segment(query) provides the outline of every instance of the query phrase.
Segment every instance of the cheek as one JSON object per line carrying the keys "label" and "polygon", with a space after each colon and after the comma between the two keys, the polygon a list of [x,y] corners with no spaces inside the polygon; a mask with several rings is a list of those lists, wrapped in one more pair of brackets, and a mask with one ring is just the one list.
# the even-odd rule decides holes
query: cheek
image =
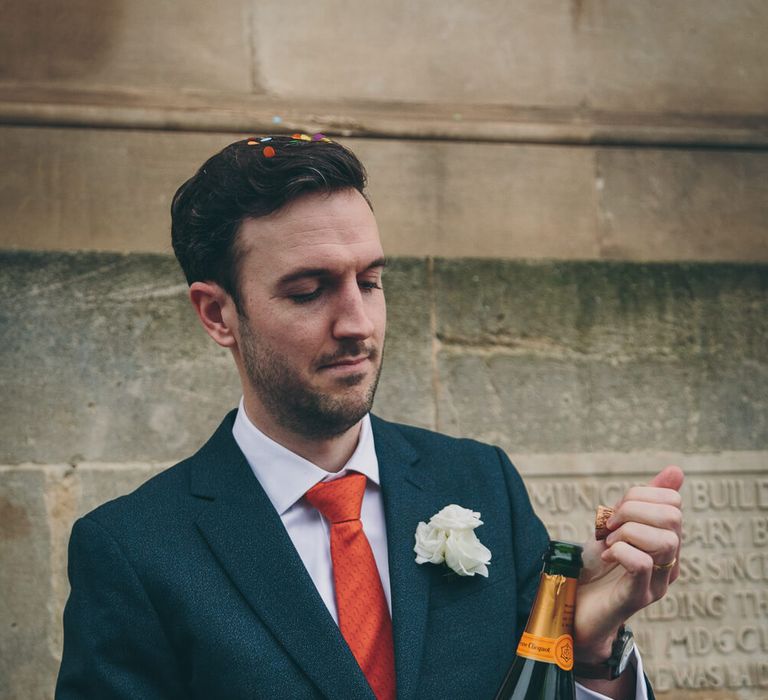
{"label": "cheek", "polygon": [[375,322],[380,335],[383,338],[385,334],[387,321],[387,313],[386,306],[382,300],[382,304]]}
{"label": "cheek", "polygon": [[299,318],[294,319],[288,326],[277,330],[276,335],[280,343],[286,346],[292,354],[311,356],[326,343],[329,334],[327,325],[322,314],[308,314]]}
{"label": "cheek", "polygon": [[386,324],[387,312],[386,300],[383,291],[374,291],[369,296],[364,297],[366,304],[366,312],[368,316],[379,328]]}

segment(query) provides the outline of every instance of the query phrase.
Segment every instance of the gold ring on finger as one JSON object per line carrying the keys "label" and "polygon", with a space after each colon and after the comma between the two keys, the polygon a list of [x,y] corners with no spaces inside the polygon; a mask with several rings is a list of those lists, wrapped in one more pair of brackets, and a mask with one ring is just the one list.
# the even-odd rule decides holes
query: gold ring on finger
{"label": "gold ring on finger", "polygon": [[672,568],[677,562],[677,558],[676,557],[669,562],[665,564],[654,564],[652,568],[656,571],[666,571]]}

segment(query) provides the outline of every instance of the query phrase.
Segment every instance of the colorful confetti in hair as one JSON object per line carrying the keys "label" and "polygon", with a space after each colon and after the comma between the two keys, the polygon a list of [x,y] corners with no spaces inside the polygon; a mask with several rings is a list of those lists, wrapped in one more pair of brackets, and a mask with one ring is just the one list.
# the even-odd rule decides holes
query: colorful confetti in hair
{"label": "colorful confetti in hair", "polygon": [[[314,143],[319,142],[332,143],[332,140],[321,133],[317,133],[310,135],[303,133],[295,133],[291,135],[291,140],[288,145],[293,143],[297,144],[302,143]],[[245,143],[249,146],[255,146],[267,144],[273,140],[273,136],[267,136],[263,137],[249,137]],[[275,147],[271,145],[267,145],[262,148],[262,153],[265,158],[274,158],[277,154]]]}

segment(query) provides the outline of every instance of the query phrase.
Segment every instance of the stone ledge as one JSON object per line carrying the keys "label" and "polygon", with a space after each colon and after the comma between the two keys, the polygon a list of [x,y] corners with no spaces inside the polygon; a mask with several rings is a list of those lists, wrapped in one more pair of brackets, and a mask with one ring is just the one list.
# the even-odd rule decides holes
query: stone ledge
{"label": "stone ledge", "polygon": [[[763,115],[715,113],[711,114],[688,113],[616,112],[590,109],[542,108],[462,103],[398,103],[357,100],[334,101],[283,99],[238,93],[112,91],[61,89],[44,86],[0,87],[0,125],[227,133],[322,132],[330,136],[451,141],[590,145],[702,147],[768,149],[768,133]],[[275,126],[275,115],[279,115],[280,123]]]}

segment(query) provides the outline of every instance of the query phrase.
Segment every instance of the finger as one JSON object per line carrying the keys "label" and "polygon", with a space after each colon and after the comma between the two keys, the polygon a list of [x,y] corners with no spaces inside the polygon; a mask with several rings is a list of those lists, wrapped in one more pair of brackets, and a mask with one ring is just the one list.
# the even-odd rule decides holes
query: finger
{"label": "finger", "polygon": [[657,599],[651,591],[651,581],[653,573],[653,559],[651,555],[623,541],[619,541],[602,553],[602,560],[607,563],[616,563],[624,568],[625,574],[621,578],[621,585],[616,587],[615,592],[617,598],[616,602],[625,619]]}
{"label": "finger", "polygon": [[679,492],[673,489],[645,486],[636,486],[630,488],[616,506],[617,509],[623,502],[630,501],[639,501],[664,504],[674,506],[678,508],[682,506],[682,498]]}
{"label": "finger", "polygon": [[640,523],[664,530],[670,530],[680,535],[682,531],[682,513],[677,506],[633,500],[623,502],[610,518],[607,524],[609,529],[613,532],[626,523],[635,522]]}
{"label": "finger", "polygon": [[660,472],[650,481],[649,485],[653,487],[658,487],[672,489],[678,492],[683,484],[684,476],[683,472],[678,466],[670,465],[665,468]]}
{"label": "finger", "polygon": [[631,520],[609,534],[605,542],[608,547],[619,541],[624,541],[652,555],[656,563],[662,564],[670,560],[677,552],[680,538],[675,530],[655,527],[655,526]]}
{"label": "finger", "polygon": [[[679,492],[682,486],[684,479],[684,473],[678,466],[670,465],[657,474],[650,482],[650,486],[671,489]],[[675,564],[670,571],[669,582],[672,582],[678,578],[680,570],[680,563],[679,558],[681,545],[679,543],[675,557]],[[680,526],[676,531],[681,537],[682,523],[682,516]]]}
{"label": "finger", "polygon": [[[621,525],[609,535],[605,542],[607,546],[623,541],[642,550],[651,555],[657,567],[664,567],[671,562],[675,562],[671,568],[654,569],[654,581],[664,583],[663,587],[657,587],[653,592],[663,594],[668,584],[677,579],[679,575],[680,564],[679,560],[682,537],[682,523],[679,510],[663,506],[658,509],[671,511],[671,514],[658,516],[655,522],[648,522],[643,520],[649,509],[648,504],[641,504],[644,506],[639,517],[630,519]],[[666,527],[658,527],[657,522],[665,522]]]}
{"label": "finger", "polygon": [[[650,593],[654,600],[661,598],[666,592],[676,567],[680,540],[677,534],[669,530],[660,530],[647,525],[632,522],[626,524],[610,535],[606,543],[612,546],[617,543],[623,542],[642,551],[652,557],[652,570],[649,587]],[[671,561],[673,566],[666,568]]]}
{"label": "finger", "polygon": [[643,551],[651,556],[655,565],[662,566],[666,565],[677,556],[680,540],[679,536],[674,531],[656,528],[645,524],[634,522],[628,522],[610,534],[606,541],[609,548],[618,542],[624,542]]}

